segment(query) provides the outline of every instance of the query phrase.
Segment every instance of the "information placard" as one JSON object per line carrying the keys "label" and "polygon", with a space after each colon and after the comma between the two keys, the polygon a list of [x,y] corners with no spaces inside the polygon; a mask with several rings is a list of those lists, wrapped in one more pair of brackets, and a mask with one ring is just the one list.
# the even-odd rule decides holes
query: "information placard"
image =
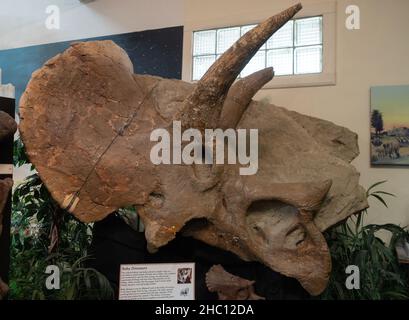
{"label": "information placard", "polygon": [[195,296],[195,263],[158,263],[156,264],[124,264],[120,266],[119,300],[194,300]]}

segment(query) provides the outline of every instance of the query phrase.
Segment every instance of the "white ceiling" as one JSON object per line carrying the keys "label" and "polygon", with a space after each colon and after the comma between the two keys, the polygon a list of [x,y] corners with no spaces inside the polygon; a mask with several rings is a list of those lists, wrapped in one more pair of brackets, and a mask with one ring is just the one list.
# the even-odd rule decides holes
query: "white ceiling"
{"label": "white ceiling", "polygon": [[[0,49],[13,48],[59,41],[63,41],[114,34],[174,26],[183,25],[183,4],[184,0],[96,0],[86,4],[82,3],[78,0],[0,0]],[[61,16],[61,30],[47,30],[45,23],[47,16],[45,10],[50,5],[56,5],[60,8]]]}

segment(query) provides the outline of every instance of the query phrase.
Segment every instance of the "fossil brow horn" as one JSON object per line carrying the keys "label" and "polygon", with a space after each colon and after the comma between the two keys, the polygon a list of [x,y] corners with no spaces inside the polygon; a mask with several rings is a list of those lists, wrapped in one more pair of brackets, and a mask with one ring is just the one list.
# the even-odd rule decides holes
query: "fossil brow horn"
{"label": "fossil brow horn", "polygon": [[215,62],[198,82],[193,92],[185,100],[181,116],[182,126],[185,128],[193,127],[202,130],[208,126],[213,127],[217,126],[219,119],[222,106],[227,93],[230,87],[241,71],[264,43],[278,30],[298,12],[303,8],[300,2],[276,15],[269,18],[245,34],[234,44]]}
{"label": "fossil brow horn", "polygon": [[230,89],[225,100],[221,113],[219,123],[219,127],[223,129],[231,128],[235,128],[240,120],[244,112],[255,94],[267,83],[274,77],[274,69],[271,67],[256,72],[234,83]]}

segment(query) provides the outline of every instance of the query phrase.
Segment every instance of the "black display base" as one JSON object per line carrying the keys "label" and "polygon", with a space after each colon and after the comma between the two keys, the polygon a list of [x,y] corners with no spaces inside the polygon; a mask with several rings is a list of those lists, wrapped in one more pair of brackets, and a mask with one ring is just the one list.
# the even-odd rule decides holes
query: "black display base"
{"label": "black display base", "polygon": [[[9,279],[10,251],[10,234],[11,212],[11,196],[10,196],[3,213],[3,229],[2,233],[0,237],[0,277],[7,283]],[[13,160],[13,136],[0,141],[0,164],[12,164]],[[14,118],[15,114],[15,100],[8,98],[0,97],[0,110],[6,112]],[[9,178],[13,177],[10,175],[0,174],[0,179]]]}
{"label": "black display base", "polygon": [[217,295],[209,292],[205,284],[205,275],[212,265],[221,264],[228,272],[250,280],[255,280],[256,293],[270,300],[277,299],[309,299],[309,295],[295,279],[291,279],[273,271],[259,263],[243,261],[233,254],[227,252],[205,244],[194,239],[180,236],[161,249],[155,254],[149,254],[146,249],[146,241],[143,233],[136,232],[130,227],[117,215],[111,215],[102,221],[95,223],[91,253],[95,259],[91,259],[89,263],[108,278],[114,288],[117,298],[118,294],[119,268],[121,264],[152,263],[196,262],[196,299],[200,300],[209,299],[217,299]]}

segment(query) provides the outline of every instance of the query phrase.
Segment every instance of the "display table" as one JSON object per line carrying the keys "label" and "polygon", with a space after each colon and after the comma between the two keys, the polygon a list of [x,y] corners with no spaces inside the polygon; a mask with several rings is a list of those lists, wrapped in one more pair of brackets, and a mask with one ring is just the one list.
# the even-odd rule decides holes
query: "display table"
{"label": "display table", "polygon": [[93,238],[90,253],[94,259],[89,260],[90,266],[95,268],[106,276],[115,289],[117,298],[120,264],[155,263],[196,262],[196,300],[211,299],[217,299],[217,294],[209,292],[205,283],[205,275],[213,265],[220,264],[230,273],[247,279],[256,281],[255,285],[256,293],[268,299],[309,299],[309,295],[295,279],[289,278],[273,271],[260,263],[243,261],[233,254],[205,244],[195,239],[179,236],[155,254],[150,254],[146,249],[146,242],[144,233],[135,231],[130,227],[119,217],[113,214],[94,225]]}
{"label": "display table", "polygon": [[[10,234],[11,212],[11,197],[10,197],[3,213],[3,229],[0,238],[0,276],[7,284],[9,279],[10,251]],[[11,178],[12,176],[13,148],[13,136],[11,136],[0,142],[0,179]],[[14,118],[15,114],[15,99],[0,97],[0,110],[6,112]]]}

